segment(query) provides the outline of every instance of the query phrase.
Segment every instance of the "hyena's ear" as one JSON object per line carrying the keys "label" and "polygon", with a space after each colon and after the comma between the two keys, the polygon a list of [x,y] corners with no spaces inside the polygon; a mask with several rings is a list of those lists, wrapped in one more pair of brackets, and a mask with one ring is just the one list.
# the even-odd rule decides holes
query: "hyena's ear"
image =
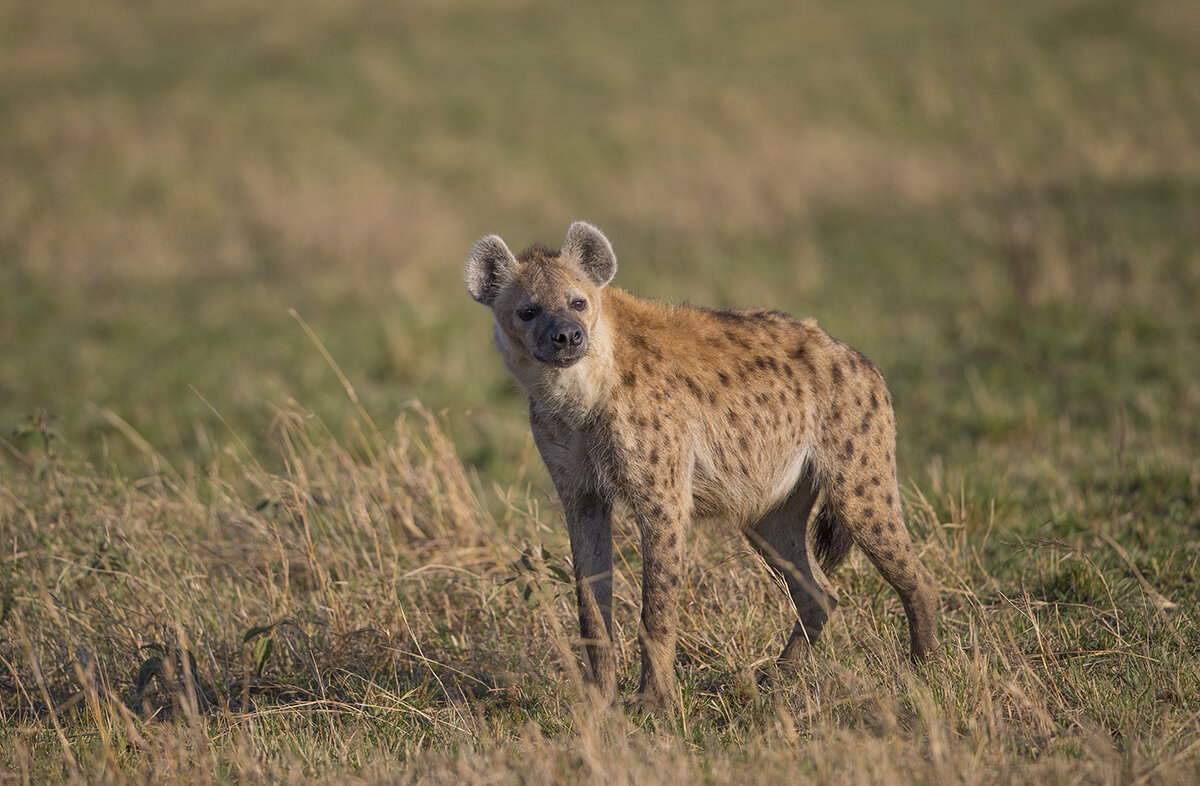
{"label": "hyena's ear", "polygon": [[468,292],[475,300],[484,305],[490,307],[501,290],[515,275],[518,265],[517,261],[501,238],[495,235],[489,235],[478,241],[472,249],[464,268],[464,279]]}
{"label": "hyena's ear", "polygon": [[578,221],[571,224],[559,256],[576,261],[592,281],[599,287],[603,287],[614,277],[617,267],[616,256],[609,241],[599,229],[585,222]]}

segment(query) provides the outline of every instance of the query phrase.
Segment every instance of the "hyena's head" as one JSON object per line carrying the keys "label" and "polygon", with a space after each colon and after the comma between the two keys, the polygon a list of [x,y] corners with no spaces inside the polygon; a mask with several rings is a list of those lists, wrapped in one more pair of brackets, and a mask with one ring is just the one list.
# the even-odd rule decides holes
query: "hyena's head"
{"label": "hyena's head", "polygon": [[464,278],[468,291],[475,300],[491,308],[507,345],[513,350],[538,362],[562,368],[571,366],[587,355],[590,336],[596,327],[600,316],[601,289],[615,276],[616,258],[609,241],[598,229],[583,221],[571,225],[561,250],[556,252],[536,245],[515,258],[500,237],[493,235],[481,239],[473,248],[464,270]]}

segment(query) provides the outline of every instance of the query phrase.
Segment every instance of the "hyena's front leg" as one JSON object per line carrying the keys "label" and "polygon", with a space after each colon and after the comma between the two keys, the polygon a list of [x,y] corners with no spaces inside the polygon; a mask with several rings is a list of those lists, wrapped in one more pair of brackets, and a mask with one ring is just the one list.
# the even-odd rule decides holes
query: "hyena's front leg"
{"label": "hyena's front leg", "polygon": [[676,630],[682,569],[683,534],[688,510],[684,503],[660,492],[659,498],[636,506],[635,512],[640,530],[643,560],[641,625],[639,631],[642,661],[639,701],[652,707],[665,708],[673,706],[676,701],[674,662],[676,647]]}
{"label": "hyena's front leg", "polygon": [[537,446],[563,504],[570,542],[576,583],[581,639],[584,652],[585,678],[604,702],[614,701],[616,694],[615,656],[612,644],[612,501],[598,490],[596,470],[588,459],[593,447],[586,435],[565,425],[531,400],[530,424]]}
{"label": "hyena's front leg", "polygon": [[597,691],[602,702],[612,702],[616,695],[616,669],[611,634],[613,560],[612,547],[611,502],[596,492],[563,498],[572,553],[576,584],[581,638],[584,650],[585,678]]}

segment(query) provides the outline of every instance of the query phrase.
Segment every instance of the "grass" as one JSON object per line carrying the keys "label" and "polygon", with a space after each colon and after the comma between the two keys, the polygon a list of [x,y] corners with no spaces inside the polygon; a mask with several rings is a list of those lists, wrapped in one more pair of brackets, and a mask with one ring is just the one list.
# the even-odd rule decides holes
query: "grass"
{"label": "grass", "polygon": [[[643,780],[669,766],[681,780],[763,779],[797,771],[815,782],[908,779],[1060,780],[1174,782],[1194,775],[1198,750],[1195,583],[1200,568],[1193,547],[1141,545],[1133,521],[1077,502],[1076,511],[1101,525],[1053,537],[1012,534],[1012,518],[982,507],[962,489],[909,489],[909,521],[946,589],[947,656],[941,666],[913,670],[904,663],[903,618],[894,595],[861,557],[840,573],[846,602],[819,654],[797,677],[764,691],[753,686],[748,673],[781,646],[789,609],[742,544],[699,538],[691,556],[684,602],[680,673],[683,709],[679,718],[654,719],[622,712],[594,715],[575,703],[578,679],[571,640],[574,595],[561,564],[566,542],[537,495],[513,494],[500,518],[485,512],[464,468],[432,417],[418,407],[386,431],[366,421],[356,450],[345,449],[307,412],[281,409],[270,434],[286,472],[276,474],[242,461],[228,482],[218,470],[188,479],[167,471],[136,481],[89,472],[56,455],[4,495],[4,524],[15,567],[5,592],[4,696],[6,769],[34,780],[378,779],[398,770],[411,779]],[[626,521],[618,541],[617,626],[627,687],[635,683],[638,548]],[[1195,477],[1166,481],[1172,515],[1195,523]]]}
{"label": "grass", "polygon": [[[988,8],[931,2],[899,11],[883,3],[612,4],[588,13],[543,2],[372,5],[299,2],[286,14],[222,0],[0,9],[0,660],[0,781],[600,782],[695,781],[1192,783],[1200,767],[1200,558],[1200,143],[1200,14],[1182,3],[1014,2]],[[498,231],[512,244],[557,241],[575,217],[606,229],[622,262],[617,282],[640,293],[719,306],[762,305],[813,317],[879,363],[897,400],[900,468],[910,526],[944,591],[946,656],[939,668],[908,667],[902,613],[893,593],[859,555],[837,574],[844,602],[811,664],[768,690],[752,687],[748,672],[780,649],[790,611],[741,543],[696,532],[682,613],[679,717],[592,712],[578,704],[573,602],[556,500],[525,431],[524,406],[488,343],[489,316],[462,291],[460,265],[474,239]],[[636,686],[637,541],[625,520],[618,529],[617,626],[625,688]]]}

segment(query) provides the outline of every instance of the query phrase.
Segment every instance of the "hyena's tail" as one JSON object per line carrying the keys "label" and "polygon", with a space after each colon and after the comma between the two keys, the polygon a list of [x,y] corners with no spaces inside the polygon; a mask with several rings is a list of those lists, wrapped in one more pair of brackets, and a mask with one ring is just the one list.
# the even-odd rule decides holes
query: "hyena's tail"
{"label": "hyena's tail", "polygon": [[817,513],[813,526],[812,545],[823,572],[830,573],[844,560],[853,545],[849,531],[836,517],[828,502],[824,500]]}

